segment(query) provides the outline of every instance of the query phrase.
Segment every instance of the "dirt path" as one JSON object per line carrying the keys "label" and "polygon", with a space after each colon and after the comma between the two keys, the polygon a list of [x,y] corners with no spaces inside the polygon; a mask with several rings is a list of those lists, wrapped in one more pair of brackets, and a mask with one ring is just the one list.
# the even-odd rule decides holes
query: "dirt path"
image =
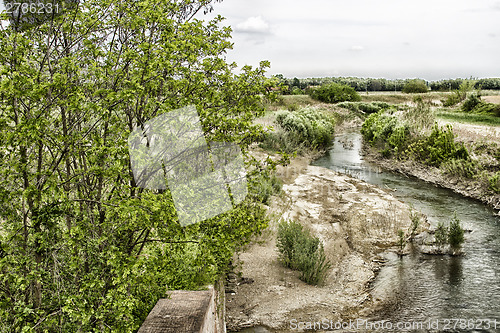
{"label": "dirt path", "polygon": [[481,142],[479,141],[490,142],[500,142],[500,126],[496,126],[480,125],[464,123],[448,121],[444,120],[438,120],[438,125],[443,126],[449,124],[453,126],[453,131],[457,138],[461,141],[468,143]]}
{"label": "dirt path", "polygon": [[[273,200],[268,212],[275,218],[266,235],[239,255],[235,265],[243,278],[232,294],[227,294],[227,326],[229,331],[260,325],[286,331],[293,319],[300,321],[337,320],[353,318],[370,312],[381,301],[372,299],[368,287],[379,267],[379,254],[396,245],[398,229],[407,230],[411,224],[408,207],[381,189],[356,179],[320,167],[308,166],[308,159],[296,159],[290,165],[279,170],[286,182],[283,195]],[[299,280],[299,273],[285,268],[279,263],[275,237],[278,219],[294,219],[309,229],[324,242],[325,253],[333,265],[323,286],[311,286]]]}

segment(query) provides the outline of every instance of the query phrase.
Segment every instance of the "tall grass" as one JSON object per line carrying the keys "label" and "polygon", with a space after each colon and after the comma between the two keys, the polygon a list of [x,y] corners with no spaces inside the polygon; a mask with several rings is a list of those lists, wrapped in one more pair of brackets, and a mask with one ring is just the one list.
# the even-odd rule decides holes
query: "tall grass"
{"label": "tall grass", "polygon": [[476,124],[483,125],[500,126],[500,117],[492,116],[494,115],[483,114],[467,113],[458,111],[450,110],[451,111],[441,109],[436,113],[436,117],[440,119],[452,121],[462,123]]}
{"label": "tall grass", "polygon": [[284,266],[302,272],[300,279],[309,284],[316,285],[323,282],[331,265],[325,256],[323,245],[317,237],[312,236],[308,230],[304,229],[300,223],[293,221],[283,221],[278,225],[277,246],[280,253],[279,260]]}
{"label": "tall grass", "polygon": [[322,149],[329,147],[332,143],[335,127],[335,118],[331,115],[312,108],[308,108],[297,111],[287,111],[283,110],[275,113],[275,131],[264,133],[260,146],[265,149],[290,153],[297,152],[301,154],[311,150]]}

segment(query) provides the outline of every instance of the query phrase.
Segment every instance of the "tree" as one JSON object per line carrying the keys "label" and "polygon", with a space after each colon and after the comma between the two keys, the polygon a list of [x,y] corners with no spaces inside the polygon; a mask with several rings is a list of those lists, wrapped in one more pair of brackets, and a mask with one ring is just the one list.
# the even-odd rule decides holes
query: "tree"
{"label": "tree", "polygon": [[263,210],[248,199],[232,210],[202,223],[183,228],[179,224],[169,190],[148,190],[137,187],[132,174],[127,146],[127,136],[136,127],[161,114],[186,105],[196,105],[207,140],[239,143],[244,153],[248,146],[260,136],[261,128],[251,121],[263,113],[259,97],[273,85],[263,75],[268,62],[255,69],[245,65],[240,75],[232,74],[235,64],[226,64],[224,56],[230,46],[230,28],[220,26],[222,17],[204,23],[194,18],[197,12],[211,10],[212,0],[136,1],[89,0],[63,15],[27,30],[17,32],[14,24],[0,30],[0,206],[0,327],[7,331],[99,331],[128,332],[136,330],[159,297],[165,297],[168,289],[197,287],[213,281],[222,271],[235,250],[266,225]]}
{"label": "tree", "polygon": [[361,98],[354,88],[348,86],[335,83],[331,83],[329,84],[323,85],[318,88],[310,90],[310,96],[315,99],[327,103],[335,103],[347,101],[360,101]]}
{"label": "tree", "polygon": [[424,93],[428,91],[429,90],[424,80],[409,80],[404,86],[402,92],[405,93]]}
{"label": "tree", "polygon": [[455,249],[459,248],[461,246],[465,239],[464,238],[464,231],[461,225],[460,220],[457,218],[456,211],[450,223],[448,234],[448,241],[451,247]]}

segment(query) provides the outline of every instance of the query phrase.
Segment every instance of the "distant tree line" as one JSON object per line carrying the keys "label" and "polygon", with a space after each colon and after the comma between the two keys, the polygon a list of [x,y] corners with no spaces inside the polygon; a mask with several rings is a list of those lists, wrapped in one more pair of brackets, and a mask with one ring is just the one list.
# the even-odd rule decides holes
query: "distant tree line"
{"label": "distant tree line", "polygon": [[[332,83],[336,83],[350,86],[359,92],[366,91],[402,91],[404,87],[415,79],[395,79],[373,78],[342,77],[308,78],[302,79],[296,78],[285,78],[282,74],[274,76],[279,79],[283,86],[283,94],[305,94],[307,89],[313,87]],[[500,90],[500,78],[468,79],[456,78],[458,79],[451,79],[435,81],[431,81],[421,80],[433,91],[446,91],[457,90],[463,82],[467,81],[474,80],[476,89],[496,90]]]}

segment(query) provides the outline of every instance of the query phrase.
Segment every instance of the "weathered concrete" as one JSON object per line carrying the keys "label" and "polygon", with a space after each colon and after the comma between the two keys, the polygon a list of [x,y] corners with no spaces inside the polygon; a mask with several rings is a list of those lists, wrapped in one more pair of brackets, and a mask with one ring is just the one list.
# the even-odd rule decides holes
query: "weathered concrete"
{"label": "weathered concrete", "polygon": [[217,283],[217,288],[210,286],[208,290],[196,291],[172,291],[167,299],[160,299],[148,316],[137,333],[226,333],[224,317],[225,313],[225,297],[222,283]]}

